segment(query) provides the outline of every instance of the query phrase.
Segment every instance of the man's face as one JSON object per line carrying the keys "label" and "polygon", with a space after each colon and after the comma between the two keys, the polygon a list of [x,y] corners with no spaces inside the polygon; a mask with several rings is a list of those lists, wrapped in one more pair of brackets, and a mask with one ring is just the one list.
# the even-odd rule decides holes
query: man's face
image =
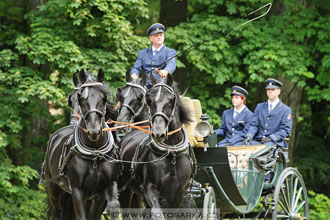
{"label": "man's face", "polygon": [[150,41],[151,41],[154,46],[158,47],[162,45],[164,41],[164,33],[160,32],[162,33],[158,33],[154,35],[149,36]]}
{"label": "man's face", "polygon": [[281,90],[280,88],[275,88],[277,89],[266,89],[267,95],[270,100],[274,100],[277,99],[280,94]]}
{"label": "man's face", "polygon": [[243,101],[244,102],[242,98],[238,95],[232,95],[231,99],[232,97],[232,103],[234,107],[237,107],[243,105]]}

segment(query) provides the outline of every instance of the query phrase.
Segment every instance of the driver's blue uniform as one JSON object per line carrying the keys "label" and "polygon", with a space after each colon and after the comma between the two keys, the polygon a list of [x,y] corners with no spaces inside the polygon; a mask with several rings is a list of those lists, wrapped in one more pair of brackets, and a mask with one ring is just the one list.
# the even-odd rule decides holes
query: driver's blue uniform
{"label": "driver's blue uniform", "polygon": [[[146,72],[150,71],[154,68],[152,67],[156,67],[160,70],[164,69],[168,70],[168,73],[171,74],[175,71],[176,67],[176,58],[174,58],[176,55],[176,51],[164,45],[156,55],[153,55],[152,47],[150,47],[140,51],[136,61],[130,72],[131,75],[135,73],[139,77],[142,70]],[[147,87],[150,89],[151,85],[150,76],[150,72],[148,75]],[[158,79],[160,78],[159,74],[154,70],[152,72],[154,76]],[[163,63],[164,63],[162,66],[158,66]],[[174,59],[168,60],[171,58],[172,58]]]}

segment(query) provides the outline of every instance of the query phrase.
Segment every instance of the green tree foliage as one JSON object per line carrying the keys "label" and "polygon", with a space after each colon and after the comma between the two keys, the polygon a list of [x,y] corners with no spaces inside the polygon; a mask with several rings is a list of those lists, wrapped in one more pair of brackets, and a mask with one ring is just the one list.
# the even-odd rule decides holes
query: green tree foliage
{"label": "green tree foliage", "polygon": [[[188,73],[187,84],[189,88],[188,95],[201,100],[204,112],[211,116],[213,125],[217,128],[220,124],[222,112],[231,106],[230,99],[231,86],[235,84],[241,85],[247,88],[250,94],[248,100],[248,107],[254,111],[256,103],[266,100],[263,83],[268,77],[282,78],[286,79],[286,84],[292,84],[291,88],[282,90],[282,96],[286,100],[295,100],[297,104],[289,104],[291,108],[297,109],[296,120],[298,124],[293,126],[293,131],[299,131],[298,137],[292,136],[295,146],[291,146],[291,151],[295,150],[293,162],[298,165],[307,180],[307,185],[319,192],[325,191],[330,178],[329,172],[325,164],[329,164],[329,158],[325,158],[329,153],[329,130],[330,118],[328,105],[330,100],[329,47],[330,39],[329,32],[330,24],[329,7],[325,6],[325,1],[303,1],[289,0],[275,1],[272,9],[267,16],[239,28],[229,36],[225,37],[233,28],[265,12],[266,8],[249,16],[249,13],[269,2],[265,0],[242,0],[228,1],[202,0],[200,1],[190,1],[190,16],[187,22],[169,30],[166,35],[168,44],[179,51],[183,51],[180,67],[186,69]],[[295,96],[291,93],[299,88],[302,92]],[[200,43],[201,45],[192,49],[185,50]],[[321,163],[315,163],[316,159]],[[311,175],[313,180],[308,179]]]}
{"label": "green tree foliage", "polygon": [[[39,170],[49,135],[57,129],[67,124],[66,116],[69,111],[66,102],[67,95],[73,89],[72,74],[83,68],[96,72],[100,67],[104,70],[111,89],[122,86],[126,69],[131,67],[136,58],[138,51],[148,46],[148,39],[137,34],[145,35],[144,27],[150,26],[150,21],[155,22],[155,10],[149,13],[146,2],[142,0],[20,0],[14,1],[0,0],[0,190],[0,217],[6,219],[44,219],[43,204],[44,195],[35,188],[37,172],[24,164]],[[180,52],[201,42],[200,46],[186,51],[179,57],[178,67],[186,70],[188,74],[187,83],[189,87],[188,95],[201,100],[204,112],[210,115],[214,126],[219,126],[223,110],[230,107],[230,93],[232,84],[238,84],[248,88],[250,95],[247,105],[253,110],[256,103],[263,99],[264,93],[262,82],[269,77],[282,77],[292,83],[292,88],[300,88],[303,92],[296,98],[300,104],[298,124],[294,129],[299,131],[294,157],[294,165],[299,167],[309,188],[330,195],[326,190],[330,175],[327,166],[329,162],[329,136],[330,64],[330,8],[326,0],[316,0],[304,1],[288,0],[274,1],[273,8],[267,16],[239,28],[228,37],[223,37],[236,26],[264,12],[265,9],[251,16],[247,14],[270,1],[264,0],[190,0],[188,7],[189,14],[188,21],[168,30],[166,34],[166,44]],[[322,196],[323,205],[311,204],[316,210],[324,210],[328,200]],[[57,115],[50,115],[49,108],[62,109],[64,113]],[[312,201],[317,201],[320,196],[312,193]],[[281,92],[290,97],[290,89]],[[142,22],[148,19],[148,25]]]}
{"label": "green tree foliage", "polygon": [[[50,134],[68,123],[65,119],[68,112],[66,97],[73,88],[72,81],[72,74],[83,68],[92,71],[96,71],[101,68],[105,71],[106,80],[111,81],[110,88],[115,88],[122,85],[126,70],[136,58],[138,51],[148,45],[148,39],[134,34],[132,24],[136,24],[148,18],[146,4],[143,0],[59,0],[39,1],[35,0],[21,1],[12,1],[0,0],[0,103],[0,193],[1,219],[6,215],[10,219],[42,219],[40,210],[42,206],[37,203],[42,201],[33,195],[37,187],[28,188],[30,183],[36,183],[37,172],[22,164],[28,164],[39,170]],[[56,116],[50,114],[49,108],[64,109],[65,113]],[[31,209],[30,205],[34,205],[40,209]],[[15,214],[17,218],[9,217]]]}
{"label": "green tree foliage", "polygon": [[312,191],[309,191],[308,193],[309,199],[310,219],[311,220],[317,220],[324,219],[328,219],[330,215],[330,199],[326,196],[322,194],[318,194]]}

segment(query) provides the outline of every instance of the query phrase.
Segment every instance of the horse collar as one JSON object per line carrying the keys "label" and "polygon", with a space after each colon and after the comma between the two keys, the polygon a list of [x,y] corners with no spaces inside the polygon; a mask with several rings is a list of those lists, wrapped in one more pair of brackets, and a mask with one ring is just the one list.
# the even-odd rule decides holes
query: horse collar
{"label": "horse collar", "polygon": [[168,145],[164,143],[158,143],[153,139],[152,135],[149,135],[149,140],[151,150],[155,153],[162,154],[165,152],[173,153],[177,155],[179,155],[184,152],[188,149],[190,145],[188,137],[186,131],[182,128],[183,135],[183,139],[178,144],[174,145]]}
{"label": "horse collar", "polygon": [[[107,139],[106,143],[101,147],[97,149],[94,149],[87,146],[80,140],[80,129],[76,125],[74,132],[74,138],[73,149],[77,152],[79,156],[83,157],[84,159],[88,159],[93,160],[97,158],[102,158],[102,155],[106,154],[110,152],[114,149],[114,139],[112,134],[110,131],[106,131]],[[105,127],[108,128],[108,126],[106,123]]]}

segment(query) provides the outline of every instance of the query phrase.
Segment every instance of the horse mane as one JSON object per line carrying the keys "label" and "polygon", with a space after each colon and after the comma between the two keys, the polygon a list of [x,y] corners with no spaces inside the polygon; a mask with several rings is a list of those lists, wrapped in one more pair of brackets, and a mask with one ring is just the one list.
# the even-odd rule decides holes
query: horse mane
{"label": "horse mane", "polygon": [[177,107],[179,110],[179,115],[180,119],[183,124],[188,124],[193,121],[192,116],[192,112],[185,106],[181,100],[179,91],[177,87],[177,83],[174,82],[172,86],[176,95],[178,99],[177,100]]}
{"label": "horse mane", "polygon": [[[190,110],[183,104],[181,100],[179,91],[177,87],[177,83],[175,82],[174,81],[172,86],[171,87],[173,88],[175,95],[176,93],[177,99],[176,107],[178,110],[180,121],[184,124],[188,124],[193,121],[192,116],[192,114]],[[155,97],[158,90],[152,90],[154,89],[150,90],[150,95],[152,95],[152,97]],[[161,96],[163,96],[162,94]]]}

